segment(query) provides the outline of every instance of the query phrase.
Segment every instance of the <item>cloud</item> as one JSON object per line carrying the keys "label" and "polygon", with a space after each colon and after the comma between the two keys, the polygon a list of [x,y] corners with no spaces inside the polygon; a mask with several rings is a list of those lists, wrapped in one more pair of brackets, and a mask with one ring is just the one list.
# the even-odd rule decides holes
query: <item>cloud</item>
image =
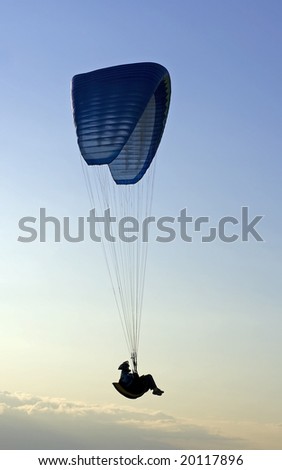
{"label": "cloud", "polygon": [[1,450],[48,449],[75,449],[110,450],[127,449],[154,450],[185,449],[240,449],[247,448],[249,441],[237,438],[231,438],[215,430],[211,430],[205,425],[200,426],[158,411],[136,409],[132,406],[117,406],[113,404],[102,405],[73,402],[61,398],[39,397],[18,393],[0,392],[0,446]]}

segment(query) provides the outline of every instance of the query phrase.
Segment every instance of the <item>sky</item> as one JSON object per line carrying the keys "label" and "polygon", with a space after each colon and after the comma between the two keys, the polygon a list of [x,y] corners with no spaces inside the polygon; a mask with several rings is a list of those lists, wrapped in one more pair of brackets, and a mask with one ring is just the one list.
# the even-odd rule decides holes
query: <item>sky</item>
{"label": "sky", "polygon": [[[282,396],[281,239],[281,71],[281,2],[277,0],[225,0],[135,2],[106,0],[45,2],[11,0],[0,5],[1,164],[0,287],[0,449],[189,449],[282,449]],[[89,207],[73,122],[70,99],[70,82],[74,75],[114,65],[144,61],[156,62],[165,66],[171,75],[172,95],[168,121],[157,156],[153,211],[156,216],[178,217],[184,207],[194,219],[208,216],[211,224],[203,226],[201,232],[192,231],[192,243],[182,240],[176,225],[176,239],[169,243],[150,242],[146,279],[139,356],[139,372],[153,374],[164,395],[158,398],[148,393],[134,403],[117,394],[111,384],[119,376],[117,368],[128,356],[101,246],[87,238],[82,243],[55,242],[50,231],[46,242],[21,243],[19,220],[27,216],[39,218],[40,208],[60,220],[68,216],[74,225],[79,217],[88,215]],[[238,225],[227,225],[227,235],[238,234],[237,241],[226,243],[217,235],[214,241],[205,244],[201,239],[226,216],[237,218]],[[263,216],[255,227],[262,241],[258,241],[250,232],[247,242],[242,237],[242,207],[248,207],[248,224],[257,216]]]}

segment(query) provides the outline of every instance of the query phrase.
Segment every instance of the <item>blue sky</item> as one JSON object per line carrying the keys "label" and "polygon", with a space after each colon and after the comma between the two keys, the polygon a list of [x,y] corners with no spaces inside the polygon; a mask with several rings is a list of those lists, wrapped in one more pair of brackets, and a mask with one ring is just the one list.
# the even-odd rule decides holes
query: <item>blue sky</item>
{"label": "blue sky", "polygon": [[[104,423],[106,435],[110,416],[125,436],[120,442],[113,436],[99,448],[151,448],[202,448],[252,448],[281,448],[281,330],[281,78],[281,3],[277,1],[190,1],[133,3],[129,1],[50,1],[46,3],[27,0],[6,2],[0,9],[1,162],[0,289],[0,328],[1,377],[0,432],[15,428],[24,419],[32,436],[39,422],[43,441],[35,444],[27,432],[22,447],[48,447],[48,431],[52,413],[52,404],[64,402],[75,409],[73,415],[79,419],[81,406],[87,418],[78,437],[63,414],[57,413],[63,448],[83,447],[90,426],[93,433]],[[201,243],[201,234],[195,232],[192,243],[185,243],[178,236],[173,243],[150,243],[140,348],[140,370],[153,373],[165,394],[161,398],[148,395],[132,405],[116,394],[110,383],[118,377],[117,367],[127,354],[101,248],[89,240],[78,244],[47,242],[19,243],[18,220],[25,216],[39,217],[39,207],[45,207],[48,214],[61,218],[67,216],[74,220],[88,214],[89,209],[72,118],[70,100],[70,82],[73,75],[113,65],[151,60],[163,64],[171,73],[172,97],[168,122],[158,153],[153,211],[156,216],[177,216],[185,206],[193,217],[208,216],[215,227],[223,216],[240,217],[242,205],[249,207],[250,218],[264,215],[257,228],[264,241],[224,243],[218,239],[211,243]],[[3,448],[20,448],[19,441],[12,432]],[[140,439],[149,421],[151,445]],[[44,408],[47,418],[42,417],[42,402],[49,404]],[[39,404],[30,413],[30,401]],[[123,419],[115,421],[120,412]]]}

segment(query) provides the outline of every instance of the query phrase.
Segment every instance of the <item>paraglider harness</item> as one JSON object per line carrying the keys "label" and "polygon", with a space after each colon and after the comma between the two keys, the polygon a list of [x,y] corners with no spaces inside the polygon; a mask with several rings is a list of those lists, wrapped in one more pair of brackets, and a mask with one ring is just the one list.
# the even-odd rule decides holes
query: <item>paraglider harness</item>
{"label": "paraglider harness", "polygon": [[[125,397],[129,399],[136,399],[144,395],[145,391],[144,391],[137,393],[133,391],[129,391],[126,389],[124,387],[120,381],[118,382],[113,382],[113,385],[118,392]],[[132,353],[131,358],[133,366],[133,373],[138,375],[137,368],[137,357],[136,353]]]}
{"label": "paraglider harness", "polygon": [[130,392],[123,387],[120,382],[114,382],[113,385],[118,392],[125,397],[131,399],[136,399],[142,396],[145,392],[139,393],[140,394]]}

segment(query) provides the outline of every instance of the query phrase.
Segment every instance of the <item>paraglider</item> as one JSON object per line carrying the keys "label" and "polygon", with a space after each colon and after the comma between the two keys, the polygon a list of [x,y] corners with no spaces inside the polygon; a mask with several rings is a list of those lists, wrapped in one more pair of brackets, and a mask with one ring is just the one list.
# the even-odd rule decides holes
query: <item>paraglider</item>
{"label": "paraglider", "polygon": [[[150,62],[114,66],[77,75],[72,78],[72,104],[78,144],[82,158],[82,165],[88,192],[92,208],[99,203],[103,211],[112,209],[118,220],[122,220],[129,231],[138,232],[138,221],[143,220],[150,213],[154,176],[154,158],[162,137],[169,109],[171,88],[169,72],[162,65]],[[103,246],[115,298],[133,366],[133,373],[137,374],[137,361],[148,243],[144,242],[137,236],[121,240],[118,231],[107,244],[103,238]]]}
{"label": "paraglider", "polygon": [[113,384],[117,391],[126,397],[131,399],[135,399],[141,397],[145,393],[150,390],[152,390],[152,394],[155,395],[161,396],[164,392],[160,389],[157,386],[154,379],[151,374],[148,374],[140,376],[137,372],[131,372],[128,360],[124,362],[119,366],[118,370],[121,370],[121,374],[119,382]]}

